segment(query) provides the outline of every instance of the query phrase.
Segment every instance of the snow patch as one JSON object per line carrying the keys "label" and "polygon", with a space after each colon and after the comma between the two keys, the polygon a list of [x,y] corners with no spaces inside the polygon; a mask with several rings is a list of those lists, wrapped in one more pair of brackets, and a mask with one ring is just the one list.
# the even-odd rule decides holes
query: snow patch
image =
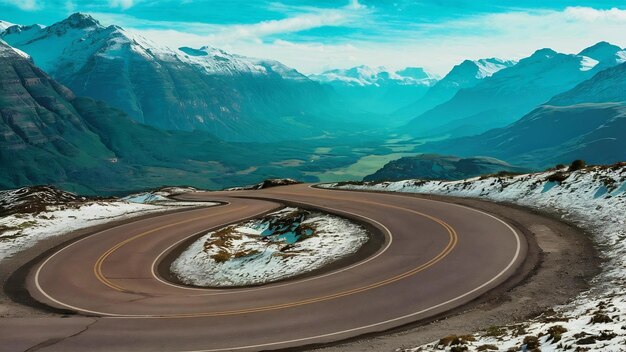
{"label": "snow patch", "polygon": [[[51,237],[66,234],[76,230],[94,226],[112,221],[127,219],[143,215],[167,211],[182,206],[192,207],[203,206],[212,206],[218,204],[207,202],[179,202],[166,198],[162,195],[154,194],[154,198],[163,199],[167,201],[158,201],[151,204],[135,202],[128,200],[80,200],[69,201],[65,204],[45,205],[44,210],[31,213],[19,212],[0,218],[0,262],[27,248],[31,247],[38,241]],[[15,191],[2,191],[0,197],[4,201],[10,201],[14,195]],[[139,195],[130,198],[139,199]],[[146,199],[151,197],[146,195]]]}
{"label": "snow patch", "polygon": [[229,226],[204,235],[192,244],[172,263],[171,270],[182,282],[199,286],[228,287],[263,284],[291,277],[312,271],[354,253],[368,241],[368,232],[362,227],[338,216],[292,208],[286,208],[280,211],[269,214],[263,218]]}
{"label": "snow patch", "polygon": [[502,350],[531,350],[532,338],[524,340],[528,336],[536,337],[542,351],[557,351],[574,350],[578,347],[596,351],[623,351],[626,343],[626,290],[626,190],[626,163],[611,166],[591,167],[570,173],[567,169],[517,176],[476,178],[458,181],[432,181],[410,180],[372,184],[332,184],[324,186],[330,188],[403,192],[482,198],[514,203],[540,210],[551,209],[561,213],[563,218],[574,223],[593,234],[595,243],[605,260],[603,271],[592,283],[592,289],[582,294],[570,304],[556,307],[554,313],[534,319],[524,324],[494,329],[472,335],[469,339],[457,339],[454,346],[444,340],[404,351],[449,351],[453,348],[459,349],[465,346],[472,350],[484,345],[493,345]]}

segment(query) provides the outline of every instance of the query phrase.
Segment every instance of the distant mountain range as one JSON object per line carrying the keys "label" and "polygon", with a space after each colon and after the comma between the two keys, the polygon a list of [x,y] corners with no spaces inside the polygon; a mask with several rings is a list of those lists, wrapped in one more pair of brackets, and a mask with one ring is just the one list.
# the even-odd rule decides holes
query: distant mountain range
{"label": "distant mountain range", "polygon": [[429,154],[393,161],[366,179],[455,178],[486,172],[519,170],[515,165],[538,169],[583,158],[589,163],[612,163],[626,159],[626,50],[603,41],[572,56],[544,48],[517,62],[497,59],[465,60],[440,80],[417,67],[397,71],[363,66],[333,70],[308,77],[276,61],[237,56],[212,47],[170,49],[162,47],[117,26],[104,26],[88,15],[76,14],[48,27],[38,25],[22,26],[0,21],[0,183],[0,188],[46,183],[83,193],[111,193],[181,183],[212,189],[254,183],[266,178],[292,178],[313,182],[330,170],[341,175],[342,168],[370,162],[371,155],[405,155],[412,152]]}
{"label": "distant mountain range", "polygon": [[510,67],[502,69],[492,75],[481,80],[473,86],[461,89],[449,100],[423,113],[410,122],[403,130],[421,136],[444,135],[461,136],[477,134],[493,128],[503,127],[517,120],[538,106],[547,102],[554,96],[573,88],[580,83],[592,77],[597,73],[624,61],[626,57],[623,49],[602,41],[576,55],[558,53],[550,49],[540,49],[529,57]]}
{"label": "distant mountain range", "polygon": [[[203,131],[164,131],[133,121],[126,113],[111,107],[105,102],[75,96],[72,91],[55,81],[34,65],[26,54],[9,46],[0,40],[0,180],[0,189],[37,184],[54,184],[64,189],[85,194],[111,194],[175,184],[191,184],[198,187],[217,189],[252,183],[279,175],[307,180],[306,171],[313,171],[347,163],[354,159],[347,154],[320,156],[312,152],[320,143],[308,148],[303,141],[296,146],[285,143],[281,144],[241,143],[224,142]],[[302,164],[300,169],[283,165],[286,159],[289,163]]]}
{"label": "distant mountain range", "polygon": [[437,77],[417,67],[409,67],[401,70],[395,71],[382,67],[357,66],[349,69],[335,69],[326,71],[320,74],[309,75],[311,79],[331,87],[339,94],[342,104],[346,104],[365,113],[388,114],[395,112],[399,108],[411,103],[426,93],[437,81]]}
{"label": "distant mountain range", "polygon": [[426,92],[424,96],[414,101],[396,112],[400,116],[406,116],[415,117],[447,101],[453,97],[459,90],[473,87],[486,78],[505,68],[513,66],[517,62],[510,60],[503,60],[495,58],[487,58],[489,59],[471,60],[465,60],[461,64],[454,66],[452,70],[443,78],[435,84]]}
{"label": "distant mountain range", "polygon": [[205,130],[224,140],[278,140],[299,138],[319,134],[311,120],[320,106],[329,106],[328,93],[321,85],[294,70],[275,61],[254,59],[229,54],[221,50],[207,47],[196,49],[188,48],[172,49],[158,45],[118,26],[103,26],[91,16],[77,13],[62,21],[47,27],[37,25],[27,26],[8,26],[0,37],[12,46],[28,53],[39,67],[80,96],[86,96],[103,101],[126,112],[136,121],[167,130]]}

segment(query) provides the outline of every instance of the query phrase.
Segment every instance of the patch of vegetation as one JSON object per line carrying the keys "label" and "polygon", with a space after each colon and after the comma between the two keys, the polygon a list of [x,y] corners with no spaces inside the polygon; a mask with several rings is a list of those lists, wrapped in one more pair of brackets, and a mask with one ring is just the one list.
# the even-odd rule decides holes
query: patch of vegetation
{"label": "patch of vegetation", "polygon": [[485,330],[485,332],[484,336],[489,337],[498,337],[503,335],[507,332],[506,331],[504,328],[495,326],[491,326]]}
{"label": "patch of vegetation", "polygon": [[498,349],[498,347],[492,344],[484,344],[482,345],[477,347],[477,351],[497,351]]}
{"label": "patch of vegetation", "polygon": [[211,255],[211,257],[215,262],[219,263],[223,263],[231,259],[231,254],[228,252],[224,250],[221,250],[215,254]]}
{"label": "patch of vegetation", "polygon": [[574,160],[571,164],[568,170],[569,171],[571,172],[580,170],[586,167],[586,163],[584,160],[578,159],[579,160]]}
{"label": "patch of vegetation", "polygon": [[576,343],[579,345],[587,345],[596,343],[598,341],[605,341],[610,340],[616,337],[617,335],[616,333],[608,331],[603,331],[598,335],[592,335],[579,339]]}
{"label": "patch of vegetation", "polygon": [[529,350],[534,350],[539,348],[540,344],[539,339],[537,336],[529,335],[525,337],[523,341],[523,345],[526,345],[526,349]]}
{"label": "patch of vegetation", "polygon": [[563,333],[568,332],[566,328],[560,325],[554,325],[556,326],[551,326],[548,330],[548,341],[552,341],[556,343],[557,342],[561,340],[562,336]]}
{"label": "patch of vegetation", "polygon": [[561,172],[559,171],[547,176],[546,181],[550,182],[554,182],[559,183],[559,184],[563,182],[568,178],[570,174],[565,172]]}
{"label": "patch of vegetation", "polygon": [[609,317],[609,316],[600,312],[596,312],[592,317],[589,322],[589,324],[609,323],[614,321]]}

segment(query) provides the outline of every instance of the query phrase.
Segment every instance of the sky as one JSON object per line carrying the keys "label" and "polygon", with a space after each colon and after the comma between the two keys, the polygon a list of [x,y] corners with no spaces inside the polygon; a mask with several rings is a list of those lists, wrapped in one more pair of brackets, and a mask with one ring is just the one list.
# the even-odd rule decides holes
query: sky
{"label": "sky", "polygon": [[346,68],[359,65],[384,66],[394,70],[409,67],[423,67],[436,75],[444,75],[455,65],[466,59],[497,57],[505,59],[518,59],[529,55],[538,49],[548,47],[561,52],[575,53],[600,41],[608,41],[622,47],[626,47],[626,1],[500,0],[275,0],[160,0],[95,0],[89,1],[67,0],[0,0],[0,19],[19,24],[52,24],[75,12],[89,13],[104,24],[115,24],[136,32],[154,41],[174,48],[183,46],[198,47],[209,45],[237,54],[278,60],[307,74],[334,68]]}

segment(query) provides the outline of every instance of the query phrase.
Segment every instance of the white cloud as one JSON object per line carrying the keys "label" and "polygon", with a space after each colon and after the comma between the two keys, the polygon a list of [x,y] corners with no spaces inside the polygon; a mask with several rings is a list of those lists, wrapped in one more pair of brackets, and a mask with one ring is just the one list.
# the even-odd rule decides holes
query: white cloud
{"label": "white cloud", "polygon": [[[626,11],[617,9],[602,10],[586,7],[568,7],[561,11],[549,10],[519,11],[480,15],[434,24],[407,23],[401,26],[387,26],[383,23],[372,22],[370,9],[363,9],[359,2],[351,2],[346,6],[336,9],[309,9],[307,13],[294,15],[283,20],[268,21],[250,25],[233,25],[195,24],[194,34],[180,25],[174,30],[141,30],[140,33],[155,41],[172,47],[212,45],[234,53],[251,56],[276,59],[305,73],[313,73],[336,67],[347,67],[362,64],[400,68],[407,66],[419,66],[441,75],[463,60],[490,57],[517,59],[527,56],[539,48],[550,47],[560,52],[575,53],[602,40],[622,46],[626,45]],[[324,43],[304,42],[282,39],[268,41],[267,37],[281,38],[281,33],[290,33],[323,26],[376,26],[378,34],[374,37],[342,38],[326,38]]]}
{"label": "white cloud", "polygon": [[340,11],[328,10],[313,14],[304,14],[284,19],[278,20],[265,21],[249,25],[237,25],[225,26],[221,32],[217,34],[207,36],[208,39],[218,43],[229,42],[235,40],[256,40],[267,36],[284,33],[296,32],[326,26],[335,26],[343,24],[348,21],[348,16]]}
{"label": "white cloud", "polygon": [[110,0],[109,3],[111,7],[118,7],[125,10],[133,6],[134,4],[134,0]]}
{"label": "white cloud", "polygon": [[586,7],[569,7],[564,10],[565,15],[573,20],[577,20],[581,21],[590,22],[606,21],[615,22],[626,22],[626,10],[621,10],[617,8],[612,8],[607,10],[597,9]]}
{"label": "white cloud", "polygon": [[18,7],[20,9],[29,11],[38,9],[39,5],[36,0],[2,0],[0,2]]}
{"label": "white cloud", "polygon": [[356,9],[362,9],[366,8],[366,6],[359,3],[359,0],[350,0],[349,5],[348,3],[347,8]]}

